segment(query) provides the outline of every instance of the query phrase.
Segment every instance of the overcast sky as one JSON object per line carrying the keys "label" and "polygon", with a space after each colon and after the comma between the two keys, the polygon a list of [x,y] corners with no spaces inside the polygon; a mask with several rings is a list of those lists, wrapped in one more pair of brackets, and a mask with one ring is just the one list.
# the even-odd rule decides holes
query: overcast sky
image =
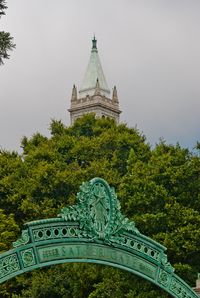
{"label": "overcast sky", "polygon": [[162,137],[169,143],[174,144],[178,142],[183,146],[191,148],[195,146],[200,134],[200,0],[61,0],[57,1],[53,0],[7,0],[8,8],[5,15],[0,21],[0,30],[11,32],[17,47],[11,54],[10,60],[5,61],[5,65],[0,67],[0,148],[11,150],[19,150],[21,138],[25,135],[29,137],[37,131],[49,136],[48,128],[51,118],[60,119],[68,126],[70,120],[68,110],[70,103],[72,85],[75,84],[80,87],[90,55],[92,37],[95,32],[102,66],[110,89],[117,85],[121,111],[121,121],[126,122],[129,127],[136,127],[146,135],[148,141],[153,145]]}

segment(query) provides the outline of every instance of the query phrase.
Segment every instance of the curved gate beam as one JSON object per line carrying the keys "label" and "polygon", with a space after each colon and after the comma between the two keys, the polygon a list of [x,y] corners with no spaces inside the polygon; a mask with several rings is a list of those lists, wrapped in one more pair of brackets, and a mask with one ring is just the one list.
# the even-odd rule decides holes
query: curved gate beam
{"label": "curved gate beam", "polygon": [[77,196],[78,201],[77,205],[69,207],[63,208],[57,218],[35,221],[25,224],[21,237],[17,241],[12,244],[14,248],[0,255],[0,283],[20,274],[39,268],[51,265],[72,262],[81,262],[103,264],[126,270],[143,278],[155,284],[170,294],[174,297],[195,298],[199,297],[191,288],[191,287],[175,274],[173,268],[167,259],[166,248],[153,240],[145,236],[138,231],[134,223],[121,214],[119,202],[114,191],[103,179],[95,178],[89,182],[83,183]]}

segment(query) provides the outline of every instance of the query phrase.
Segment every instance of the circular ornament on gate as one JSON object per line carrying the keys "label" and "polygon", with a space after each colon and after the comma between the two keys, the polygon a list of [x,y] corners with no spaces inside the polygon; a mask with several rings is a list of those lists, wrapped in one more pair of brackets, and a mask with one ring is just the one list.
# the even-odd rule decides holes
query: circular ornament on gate
{"label": "circular ornament on gate", "polygon": [[26,250],[21,253],[24,266],[24,267],[28,267],[34,265],[35,263],[35,258],[33,252],[33,250],[32,249],[28,249]]}

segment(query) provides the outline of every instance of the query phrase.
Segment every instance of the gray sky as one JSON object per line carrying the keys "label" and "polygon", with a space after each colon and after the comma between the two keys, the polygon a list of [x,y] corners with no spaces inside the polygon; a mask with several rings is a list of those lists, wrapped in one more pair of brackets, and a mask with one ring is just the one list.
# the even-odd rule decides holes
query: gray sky
{"label": "gray sky", "polygon": [[80,87],[89,58],[91,47],[91,40],[95,32],[101,62],[109,87],[117,86],[121,111],[122,109],[121,121],[128,123],[128,127],[136,127],[147,136],[147,140],[153,145],[162,137],[169,143],[179,142],[182,146],[192,148],[200,138],[200,12],[200,0],[61,0],[57,1],[49,0],[7,0],[8,8],[5,15],[0,21],[0,30],[9,31],[14,38],[17,47],[11,54],[10,60],[5,61],[5,65],[0,68],[0,146],[5,149],[12,150],[19,150],[21,138],[25,135],[29,137],[37,131],[49,136],[48,128],[51,118],[60,119],[69,126],[69,114],[67,110],[70,104],[71,91],[73,83]]}

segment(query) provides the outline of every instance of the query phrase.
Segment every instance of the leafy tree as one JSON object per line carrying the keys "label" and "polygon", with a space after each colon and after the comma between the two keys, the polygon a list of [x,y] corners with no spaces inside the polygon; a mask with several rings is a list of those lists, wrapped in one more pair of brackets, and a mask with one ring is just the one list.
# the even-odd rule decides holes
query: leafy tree
{"label": "leafy tree", "polygon": [[[15,44],[13,43],[13,39],[10,35],[10,33],[4,31],[0,31],[0,65],[3,64],[3,59],[8,59],[10,55],[7,53],[15,48]],[[5,0],[0,0],[0,19],[2,15],[5,15],[6,4]]]}
{"label": "leafy tree", "polygon": [[181,148],[179,145],[174,146],[165,144],[162,140],[151,152],[151,156],[147,162],[138,161],[131,150],[128,161],[128,171],[122,179],[120,194],[121,201],[128,216],[132,217],[136,221],[139,228],[144,234],[148,235],[164,245],[168,248],[168,255],[170,260],[174,265],[176,272],[189,282],[194,281],[199,270],[198,260],[200,256],[200,242],[199,238],[200,232],[200,207],[199,203],[200,187],[200,160],[197,156],[192,154],[186,149]]}
{"label": "leafy tree", "polygon": [[19,228],[14,219],[13,213],[8,216],[4,213],[2,209],[0,209],[0,236],[1,234],[0,243],[0,250],[1,254],[2,252],[7,250],[10,248],[10,244],[14,241],[16,240],[16,235],[18,234],[19,230]]}

